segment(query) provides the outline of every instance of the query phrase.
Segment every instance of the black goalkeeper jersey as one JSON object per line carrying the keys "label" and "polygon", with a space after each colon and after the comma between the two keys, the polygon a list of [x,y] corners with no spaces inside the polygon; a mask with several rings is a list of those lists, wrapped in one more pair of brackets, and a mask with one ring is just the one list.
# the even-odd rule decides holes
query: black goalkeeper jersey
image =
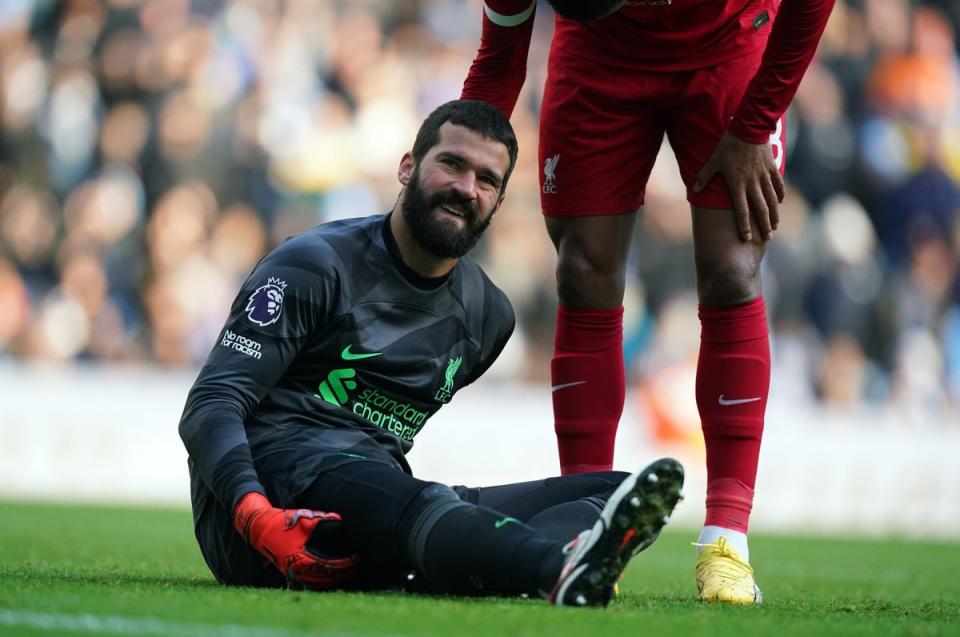
{"label": "black goalkeeper jersey", "polygon": [[464,257],[444,279],[422,279],[403,265],[389,230],[388,214],[324,224],[286,241],[257,264],[233,303],[227,322],[188,396],[179,430],[188,451],[194,506],[212,493],[229,512],[248,491],[259,491],[280,504],[300,492],[316,478],[320,464],[361,457],[388,463],[410,472],[404,456],[429,418],[460,389],[478,378],[499,355],[513,330],[515,319],[508,299],[469,257]]}

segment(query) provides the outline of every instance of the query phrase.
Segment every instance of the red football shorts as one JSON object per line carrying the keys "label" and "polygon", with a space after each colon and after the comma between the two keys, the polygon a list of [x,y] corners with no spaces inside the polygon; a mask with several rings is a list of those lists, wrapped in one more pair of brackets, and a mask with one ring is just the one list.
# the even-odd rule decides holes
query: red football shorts
{"label": "red football shorts", "polygon": [[[698,70],[661,72],[606,67],[581,60],[555,47],[551,53],[540,123],[539,156],[542,211],[547,216],[607,215],[634,211],[643,204],[646,185],[665,133],[677,158],[688,201],[697,206],[715,208],[733,208],[729,190],[723,177],[717,174],[701,193],[692,191],[698,173],[708,161],[760,63],[763,51]],[[784,168],[785,130],[782,117],[769,143],[782,175]]]}

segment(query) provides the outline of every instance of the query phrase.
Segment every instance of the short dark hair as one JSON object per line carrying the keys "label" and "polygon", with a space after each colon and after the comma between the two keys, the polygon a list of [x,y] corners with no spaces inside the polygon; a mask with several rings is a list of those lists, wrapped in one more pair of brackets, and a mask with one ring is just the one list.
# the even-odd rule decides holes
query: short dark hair
{"label": "short dark hair", "polygon": [[557,14],[563,17],[583,22],[592,21],[610,14],[623,5],[623,0],[548,0]]}
{"label": "short dark hair", "polygon": [[486,102],[478,100],[453,100],[439,106],[424,120],[417,134],[412,151],[414,161],[418,164],[431,148],[440,142],[440,127],[447,122],[467,128],[487,138],[501,143],[506,146],[509,154],[509,165],[503,177],[500,192],[503,192],[516,163],[518,151],[518,145],[514,131],[509,121],[497,108]]}

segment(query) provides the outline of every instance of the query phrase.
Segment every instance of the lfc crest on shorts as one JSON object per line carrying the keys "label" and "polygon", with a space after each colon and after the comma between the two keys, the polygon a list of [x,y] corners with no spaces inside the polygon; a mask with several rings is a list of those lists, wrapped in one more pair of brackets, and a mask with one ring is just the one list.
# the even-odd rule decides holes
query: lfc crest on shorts
{"label": "lfc crest on shorts", "polygon": [[549,157],[544,160],[544,173],[543,194],[556,194],[556,189],[555,183],[556,175],[556,168],[559,161],[559,154],[557,154],[552,157]]}

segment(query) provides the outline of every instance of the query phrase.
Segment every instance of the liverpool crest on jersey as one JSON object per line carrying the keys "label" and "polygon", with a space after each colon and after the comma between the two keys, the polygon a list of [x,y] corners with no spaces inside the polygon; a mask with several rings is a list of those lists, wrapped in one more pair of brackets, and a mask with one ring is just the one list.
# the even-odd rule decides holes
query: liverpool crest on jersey
{"label": "liverpool crest on jersey", "polygon": [[462,357],[457,357],[449,360],[447,366],[444,377],[444,383],[438,390],[435,396],[435,400],[442,403],[446,403],[450,401],[454,390],[454,378],[462,362]]}

